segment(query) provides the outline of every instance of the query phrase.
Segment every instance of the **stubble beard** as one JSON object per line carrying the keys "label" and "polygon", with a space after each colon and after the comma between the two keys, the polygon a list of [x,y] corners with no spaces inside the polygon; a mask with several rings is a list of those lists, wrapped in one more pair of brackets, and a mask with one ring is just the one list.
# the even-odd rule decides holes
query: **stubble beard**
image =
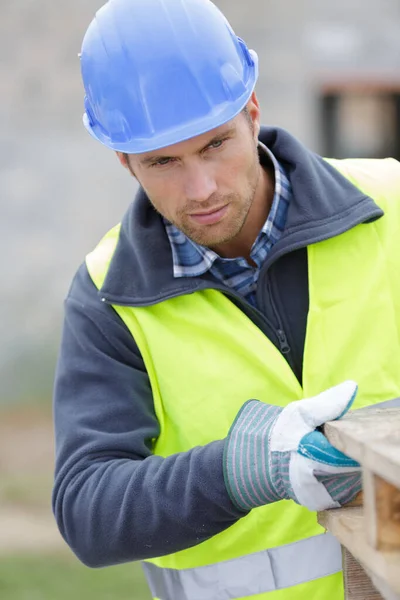
{"label": "stubble beard", "polygon": [[[186,211],[182,211],[175,220],[174,225],[184,233],[189,238],[194,242],[202,246],[211,247],[228,242],[239,235],[244,226],[254,198],[255,192],[255,187],[249,193],[245,200],[236,194],[231,194],[223,198],[215,199],[210,207],[215,206],[223,206],[228,205],[228,213],[222,221],[212,225],[198,225],[191,222],[191,218]],[[202,211],[206,210],[203,206]]]}

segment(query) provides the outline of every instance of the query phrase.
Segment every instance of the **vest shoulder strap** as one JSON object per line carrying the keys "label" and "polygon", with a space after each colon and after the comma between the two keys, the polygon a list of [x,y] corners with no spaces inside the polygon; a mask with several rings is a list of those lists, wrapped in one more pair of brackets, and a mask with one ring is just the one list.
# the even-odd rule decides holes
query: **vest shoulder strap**
{"label": "vest shoulder strap", "polygon": [[89,274],[97,288],[100,289],[102,286],[106,277],[110,263],[115,251],[118,242],[121,224],[119,223],[110,230],[102,239],[92,252],[86,256],[86,264]]}
{"label": "vest shoulder strap", "polygon": [[352,183],[367,195],[374,199],[391,196],[399,194],[400,186],[400,162],[393,158],[388,158],[384,159],[324,159],[336,169]]}

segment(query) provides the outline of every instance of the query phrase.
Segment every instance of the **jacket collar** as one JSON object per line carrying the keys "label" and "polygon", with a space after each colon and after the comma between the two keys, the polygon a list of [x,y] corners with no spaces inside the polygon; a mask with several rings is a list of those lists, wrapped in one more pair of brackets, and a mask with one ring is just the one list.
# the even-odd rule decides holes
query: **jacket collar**
{"label": "jacket collar", "polygon": [[[280,256],[293,250],[340,234],[361,223],[368,222],[382,216],[383,212],[372,199],[363,193],[323,159],[303,146],[298,140],[282,129],[262,127],[259,139],[267,146],[282,165],[292,185],[293,197],[288,212],[285,231],[268,256],[265,267],[275,261]],[[141,187],[122,221],[119,240],[103,285],[99,293],[106,302],[139,306],[153,304],[169,298],[213,286],[209,273],[195,278],[174,278],[171,248],[161,217],[153,208]]]}

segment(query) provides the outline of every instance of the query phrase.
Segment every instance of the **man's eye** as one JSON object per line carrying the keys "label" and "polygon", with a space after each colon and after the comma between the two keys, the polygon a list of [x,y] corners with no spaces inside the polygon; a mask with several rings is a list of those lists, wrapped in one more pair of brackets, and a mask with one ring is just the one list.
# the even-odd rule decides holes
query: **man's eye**
{"label": "man's eye", "polygon": [[213,142],[208,146],[208,147],[212,149],[220,148],[225,140],[217,140]]}
{"label": "man's eye", "polygon": [[151,164],[152,167],[163,166],[164,166],[170,163],[174,159],[170,158],[162,158]]}

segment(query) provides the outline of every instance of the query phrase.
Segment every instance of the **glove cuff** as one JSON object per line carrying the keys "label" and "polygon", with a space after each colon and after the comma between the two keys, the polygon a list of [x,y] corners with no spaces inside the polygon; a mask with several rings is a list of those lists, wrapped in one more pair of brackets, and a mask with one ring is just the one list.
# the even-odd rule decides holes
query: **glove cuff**
{"label": "glove cuff", "polygon": [[269,447],[269,441],[270,431],[281,411],[281,407],[271,406],[257,400],[250,400],[243,405],[236,418],[227,436],[224,452],[224,475],[225,483],[232,502],[241,510],[247,512],[253,508],[274,502],[281,499],[273,482],[273,474],[271,470]]}

